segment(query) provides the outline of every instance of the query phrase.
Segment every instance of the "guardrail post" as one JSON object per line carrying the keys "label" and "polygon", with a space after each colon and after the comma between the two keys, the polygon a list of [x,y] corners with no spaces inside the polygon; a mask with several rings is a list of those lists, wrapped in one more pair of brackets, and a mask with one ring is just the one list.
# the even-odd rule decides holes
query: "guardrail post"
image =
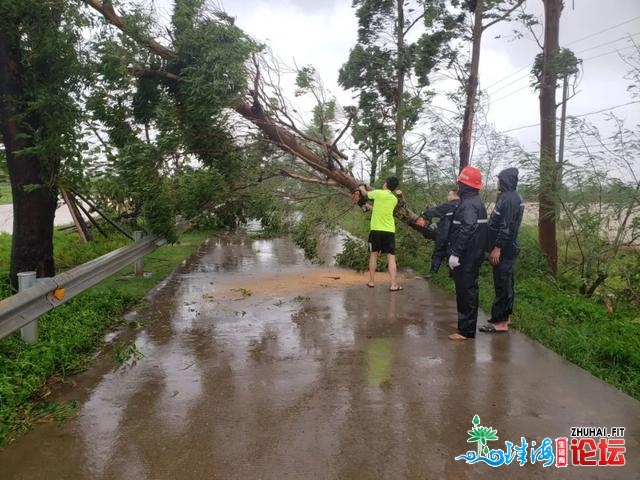
{"label": "guardrail post", "polygon": [[[24,342],[29,344],[36,343],[38,339],[38,320],[33,320],[33,321],[21,328],[21,337]],[[26,272],[20,272],[17,274],[18,280],[18,286],[20,292],[32,287],[36,284],[36,271],[28,271]]]}
{"label": "guardrail post", "polygon": [[[134,267],[134,272],[136,277],[142,277],[144,274],[143,258],[142,256],[137,260],[136,261]],[[134,234],[134,238],[136,243],[140,242],[142,240],[143,236],[143,232],[141,231],[135,231]]]}

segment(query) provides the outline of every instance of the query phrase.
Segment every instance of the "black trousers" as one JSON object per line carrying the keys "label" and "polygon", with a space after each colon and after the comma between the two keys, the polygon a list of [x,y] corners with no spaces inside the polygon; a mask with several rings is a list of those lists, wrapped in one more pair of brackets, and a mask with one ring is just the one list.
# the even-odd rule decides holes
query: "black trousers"
{"label": "black trousers", "polygon": [[516,258],[502,258],[499,264],[493,267],[493,276],[495,296],[491,312],[491,319],[488,321],[493,323],[507,321],[513,310],[514,294],[514,269]]}
{"label": "black trousers", "polygon": [[452,276],[454,280],[456,291],[456,295],[458,322],[458,332],[462,335],[468,338],[474,338],[476,333],[477,320],[478,314],[479,292],[478,278],[482,259],[471,262],[464,263],[452,271]]}

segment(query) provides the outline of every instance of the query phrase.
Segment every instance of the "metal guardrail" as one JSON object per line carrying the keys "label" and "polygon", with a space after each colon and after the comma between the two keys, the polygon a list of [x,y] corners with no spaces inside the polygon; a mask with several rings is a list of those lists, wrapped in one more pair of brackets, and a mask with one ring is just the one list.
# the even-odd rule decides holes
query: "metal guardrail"
{"label": "metal guardrail", "polygon": [[114,274],[123,268],[135,262],[138,258],[150,253],[166,241],[157,237],[153,236],[144,238],[136,243],[121,248],[53,277],[39,278],[34,286],[5,299],[0,302],[0,340],[36,319],[41,315],[45,313]]}

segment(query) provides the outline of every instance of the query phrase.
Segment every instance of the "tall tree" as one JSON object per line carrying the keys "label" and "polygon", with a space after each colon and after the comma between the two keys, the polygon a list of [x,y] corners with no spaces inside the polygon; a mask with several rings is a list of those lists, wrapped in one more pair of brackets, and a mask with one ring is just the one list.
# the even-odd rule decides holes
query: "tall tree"
{"label": "tall tree", "polygon": [[[465,81],[465,104],[462,128],[460,135],[459,154],[459,169],[461,170],[469,164],[474,120],[476,108],[479,78],[478,79],[482,38],[484,31],[499,22],[514,20],[513,14],[524,2],[524,0],[477,0],[465,2],[468,9],[473,14],[472,31],[471,35],[472,51],[468,76]],[[532,22],[532,16],[522,13],[515,18],[528,24]]]}
{"label": "tall tree", "polygon": [[[408,87],[410,77],[414,78],[418,87],[429,85],[428,75],[442,54],[442,46],[456,31],[450,27],[456,23],[445,7],[445,2],[438,0],[353,0],[359,25],[357,43],[350,53],[349,58],[340,70],[339,83],[344,87],[359,92],[358,107],[354,113],[353,135],[357,143],[369,152],[371,165],[370,179],[372,183],[383,170],[402,178],[406,162],[405,153],[405,135],[417,122],[424,100],[419,88]],[[414,30],[422,26],[422,33],[418,36]],[[410,42],[408,38],[417,39]]]}
{"label": "tall tree", "polygon": [[543,0],[544,6],[544,39],[542,68],[540,80],[540,93],[539,97],[541,126],[540,131],[540,177],[538,233],[539,243],[543,254],[547,257],[553,273],[557,273],[557,248],[556,225],[558,178],[558,166],[556,160],[556,93],[558,76],[555,59],[559,53],[559,30],[560,18],[563,7],[563,0]]}
{"label": "tall tree", "polygon": [[80,38],[81,19],[78,14],[80,3],[73,1],[54,0],[45,2],[38,0],[25,0],[17,2],[0,1],[0,131],[4,145],[13,198],[13,235],[10,272],[12,284],[16,286],[17,273],[24,271],[35,271],[39,277],[54,275],[53,240],[53,222],[57,204],[59,171],[62,164],[77,155],[77,126],[79,111],[74,100],[77,96],[82,72],[77,49]]}

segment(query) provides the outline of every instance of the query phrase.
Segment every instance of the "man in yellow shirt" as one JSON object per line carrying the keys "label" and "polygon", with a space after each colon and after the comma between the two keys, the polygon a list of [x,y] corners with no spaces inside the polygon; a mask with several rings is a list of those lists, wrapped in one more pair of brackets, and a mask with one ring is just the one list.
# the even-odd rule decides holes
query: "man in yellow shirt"
{"label": "man in yellow shirt", "polygon": [[382,189],[367,191],[364,185],[359,185],[359,191],[362,196],[374,201],[372,209],[371,223],[368,243],[370,255],[369,262],[369,272],[370,280],[366,285],[372,288],[374,287],[374,276],[377,265],[378,253],[387,254],[389,274],[391,278],[390,291],[398,291],[403,289],[397,282],[397,269],[395,251],[395,223],[393,213],[398,201],[393,192],[398,186],[399,182],[397,178],[392,176],[387,179]]}

